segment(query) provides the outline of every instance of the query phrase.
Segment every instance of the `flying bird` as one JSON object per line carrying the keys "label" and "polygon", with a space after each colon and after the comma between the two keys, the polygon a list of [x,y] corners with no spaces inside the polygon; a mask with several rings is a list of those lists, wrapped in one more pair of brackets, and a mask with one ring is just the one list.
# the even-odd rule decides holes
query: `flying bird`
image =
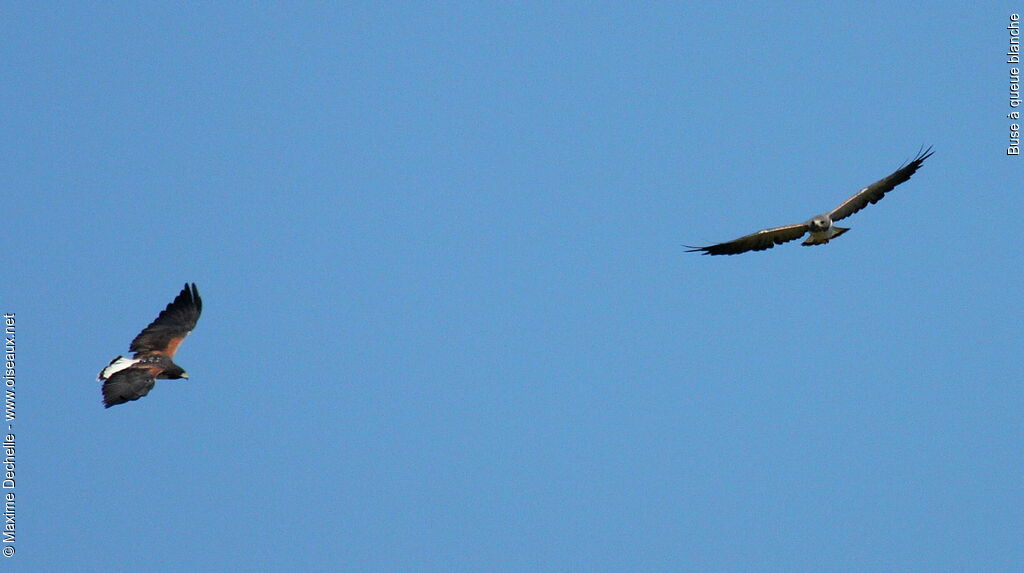
{"label": "flying bird", "polygon": [[104,382],[102,389],[104,406],[108,407],[136,400],[146,395],[155,385],[156,379],[170,379],[189,378],[188,374],[171,360],[182,342],[194,328],[202,310],[202,302],[195,284],[186,283],[181,292],[158,316],[155,320],[139,333],[131,343],[129,351],[135,353],[133,358],[118,356],[99,373],[98,380]]}
{"label": "flying bird", "polygon": [[829,212],[814,216],[805,222],[801,223],[765,229],[727,242],[703,247],[689,247],[688,252],[701,252],[705,255],[733,255],[751,251],[759,251],[769,249],[777,245],[796,240],[809,232],[811,234],[801,244],[805,246],[825,244],[846,232],[850,229],[836,226],[834,222],[839,221],[882,199],[885,194],[910,178],[933,152],[930,146],[914,159],[886,177],[864,188]]}

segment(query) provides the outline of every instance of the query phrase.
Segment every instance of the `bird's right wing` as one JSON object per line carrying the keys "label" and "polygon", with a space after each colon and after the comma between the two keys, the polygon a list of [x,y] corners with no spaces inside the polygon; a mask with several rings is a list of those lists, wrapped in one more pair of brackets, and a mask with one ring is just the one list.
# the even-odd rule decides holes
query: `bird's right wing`
{"label": "bird's right wing", "polygon": [[728,242],[702,247],[689,247],[689,252],[701,252],[705,255],[733,255],[751,251],[759,251],[768,249],[780,244],[795,240],[803,236],[810,229],[806,223],[796,224],[762,230]]}

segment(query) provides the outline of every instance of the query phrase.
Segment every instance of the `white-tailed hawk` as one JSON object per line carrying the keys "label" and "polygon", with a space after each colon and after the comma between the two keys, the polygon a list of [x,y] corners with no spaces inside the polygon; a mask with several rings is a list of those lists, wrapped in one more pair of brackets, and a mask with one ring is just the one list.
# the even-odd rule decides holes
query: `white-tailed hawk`
{"label": "white-tailed hawk", "polygon": [[131,343],[130,350],[135,356],[130,359],[120,355],[99,373],[98,380],[103,381],[103,401],[106,408],[138,399],[146,395],[155,385],[156,379],[177,379],[190,377],[183,369],[171,360],[181,343],[194,328],[202,310],[202,302],[195,284],[187,284],[177,296],[158,316],[155,320],[139,333]]}
{"label": "white-tailed hawk", "polygon": [[832,225],[836,221],[841,220],[880,200],[885,194],[910,178],[933,152],[930,146],[914,159],[886,177],[862,189],[831,211],[816,216],[802,223],[766,229],[723,243],[702,247],[689,247],[689,252],[701,252],[705,255],[733,255],[751,251],[761,251],[799,238],[809,232],[809,237],[801,244],[805,246],[824,244],[850,230]]}

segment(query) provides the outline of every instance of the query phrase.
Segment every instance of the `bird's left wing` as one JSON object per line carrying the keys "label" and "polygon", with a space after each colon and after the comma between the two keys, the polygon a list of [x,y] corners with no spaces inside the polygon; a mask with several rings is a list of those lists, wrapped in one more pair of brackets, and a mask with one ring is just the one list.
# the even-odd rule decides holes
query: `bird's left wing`
{"label": "bird's left wing", "polygon": [[195,326],[202,311],[202,302],[195,284],[187,284],[177,296],[158,316],[155,320],[138,334],[130,345],[130,351],[137,353],[156,352],[172,357],[181,343]]}
{"label": "bird's left wing", "polygon": [[878,202],[885,194],[893,189],[898,185],[908,180],[919,168],[925,160],[933,154],[931,146],[926,150],[920,152],[916,158],[886,177],[862,189],[830,212],[829,215],[832,221],[839,221],[859,211],[868,205]]}
{"label": "bird's left wing", "polygon": [[696,252],[701,251],[705,255],[732,255],[752,251],[759,251],[771,248],[778,244],[782,244],[800,238],[808,231],[808,225],[804,223],[796,224],[762,230],[725,243],[702,247],[689,247],[689,252]]}

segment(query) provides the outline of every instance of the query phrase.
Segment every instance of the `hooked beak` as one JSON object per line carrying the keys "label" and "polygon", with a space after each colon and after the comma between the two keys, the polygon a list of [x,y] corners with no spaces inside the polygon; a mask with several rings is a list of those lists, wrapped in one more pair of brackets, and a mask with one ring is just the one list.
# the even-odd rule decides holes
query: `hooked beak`
{"label": "hooked beak", "polygon": [[185,379],[189,379],[189,376],[187,372],[183,372],[181,375],[181,378]]}

